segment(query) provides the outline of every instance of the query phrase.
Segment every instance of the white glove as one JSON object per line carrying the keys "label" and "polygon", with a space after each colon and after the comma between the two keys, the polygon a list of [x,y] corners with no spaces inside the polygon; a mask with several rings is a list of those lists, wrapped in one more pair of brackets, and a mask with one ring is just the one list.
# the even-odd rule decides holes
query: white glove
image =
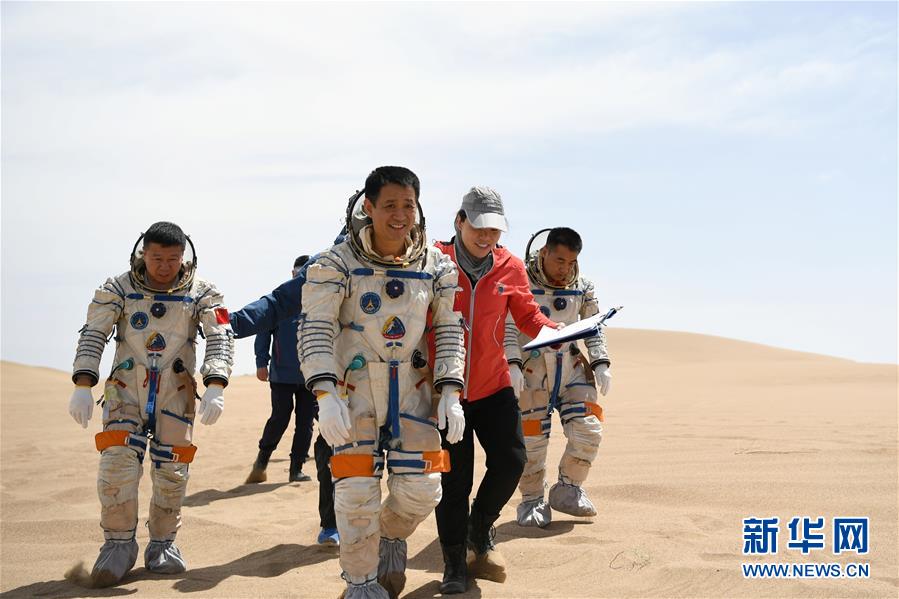
{"label": "white glove", "polygon": [[524,377],[520,367],[517,363],[510,363],[509,368],[511,380],[511,386],[516,397],[519,398],[524,387]]}
{"label": "white glove", "polygon": [[94,402],[91,388],[87,386],[76,386],[71,396],[68,409],[69,413],[77,423],[81,425],[83,428],[87,428],[89,420],[91,419]]}
{"label": "white glove", "polygon": [[437,410],[438,420],[438,428],[447,430],[446,436],[448,443],[454,444],[461,440],[463,436],[465,428],[465,419],[463,409],[459,401],[460,389],[453,385],[444,384],[441,388],[441,395]]}
{"label": "white glove", "polygon": [[210,384],[206,389],[201,399],[198,411],[201,423],[205,425],[212,425],[218,420],[222,413],[224,408],[223,386],[216,384]]}
{"label": "white glove", "polygon": [[319,432],[329,445],[335,446],[349,442],[351,423],[347,401],[338,397],[334,383],[329,381],[322,381],[314,384],[314,389],[318,405]]}
{"label": "white glove", "polygon": [[601,395],[606,396],[610,390],[611,384],[611,374],[609,370],[609,365],[603,363],[598,365],[594,369],[594,373],[596,381],[599,385]]}

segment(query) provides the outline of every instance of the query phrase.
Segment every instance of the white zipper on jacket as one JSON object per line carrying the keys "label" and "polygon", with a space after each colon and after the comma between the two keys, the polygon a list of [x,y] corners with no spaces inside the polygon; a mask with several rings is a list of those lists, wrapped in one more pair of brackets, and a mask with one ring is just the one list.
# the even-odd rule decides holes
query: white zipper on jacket
{"label": "white zipper on jacket", "polygon": [[[467,395],[470,369],[471,355],[471,350],[473,334],[473,320],[476,283],[473,283],[471,289],[471,293],[469,311],[468,334],[468,343],[466,349],[465,372],[462,397],[467,400],[468,396]],[[464,276],[469,277],[466,273],[463,272]]]}
{"label": "white zipper on jacket", "polygon": [[463,384],[462,398],[466,400],[469,399],[467,395],[471,360],[471,350],[473,335],[474,309],[475,297],[477,283],[484,279],[493,269],[495,265],[495,256],[493,256],[494,260],[492,261],[490,269],[481,277],[475,283],[471,283],[471,280],[466,272],[460,266],[459,269],[471,284],[471,295],[469,309],[468,332],[468,343],[466,348],[465,373]]}

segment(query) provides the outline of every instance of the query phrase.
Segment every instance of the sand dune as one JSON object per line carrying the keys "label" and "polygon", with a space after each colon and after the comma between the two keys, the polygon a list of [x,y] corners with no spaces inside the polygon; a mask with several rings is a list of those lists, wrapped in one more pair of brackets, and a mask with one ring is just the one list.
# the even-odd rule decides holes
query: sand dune
{"label": "sand dune", "polygon": [[[506,584],[477,581],[464,597],[896,597],[899,593],[899,560],[897,556],[897,366],[859,363],[708,336],[656,331],[611,329],[608,343],[615,359],[613,392],[605,401],[605,437],[587,488],[601,512],[593,521],[559,515],[547,530],[520,529],[514,522],[515,497],[497,524],[498,544],[510,565]],[[156,576],[138,566],[118,588],[87,590],[65,580],[63,574],[81,559],[89,568],[102,541],[95,484],[97,457],[91,436],[101,428],[96,416],[86,432],[69,418],[66,408],[71,386],[68,373],[4,362],[0,371],[0,484],[0,589],[5,596],[102,597],[109,596],[336,597],[343,587],[335,554],[313,545],[318,528],[316,483],[287,484],[287,443],[283,442],[270,467],[268,484],[243,486],[260,432],[269,410],[268,387],[250,377],[237,377],[226,392],[226,413],[217,425],[197,430],[198,455],[192,470],[179,542],[191,569],[181,576]],[[871,552],[866,556],[832,555],[829,533],[825,550],[806,556],[786,548],[786,523],[792,516],[870,516]],[[775,563],[869,562],[870,579],[745,580],[741,562]],[[410,538],[407,598],[436,597],[442,564],[433,516]],[[750,516],[778,516],[782,523],[779,555],[747,558],[742,555],[742,518]],[[565,442],[556,421],[549,462],[557,463]],[[151,481],[143,479],[141,513],[146,514]],[[144,545],[148,532],[140,526],[137,539]],[[242,341],[238,351],[251,351],[250,342]]]}

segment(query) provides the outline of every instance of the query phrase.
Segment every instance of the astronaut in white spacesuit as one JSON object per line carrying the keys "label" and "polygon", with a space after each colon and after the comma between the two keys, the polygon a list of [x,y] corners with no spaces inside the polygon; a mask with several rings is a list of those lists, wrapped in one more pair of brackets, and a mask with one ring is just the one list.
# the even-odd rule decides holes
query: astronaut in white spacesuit
{"label": "astronaut in white spacesuit", "polygon": [[[364,191],[351,197],[347,212],[347,240],[326,250],[309,266],[303,292],[298,354],[307,386],[315,392],[318,401],[320,432],[335,451],[330,463],[335,486],[335,510],[340,538],[340,560],[348,599],[396,597],[405,585],[406,540],[441,499],[441,472],[449,468],[447,452],[441,449],[440,429],[446,428],[449,443],[459,442],[464,430],[464,415],[459,399],[464,373],[464,351],[461,315],[453,310],[458,275],[453,261],[425,241],[423,216],[418,201],[420,186],[417,176],[405,167],[376,168],[367,178]],[[380,478],[386,465],[388,498],[381,504]],[[429,352],[426,337],[428,326],[435,330],[436,346]]]}
{"label": "astronaut in white spacesuit", "polygon": [[[101,356],[115,329],[116,348],[112,371],[106,380],[102,398],[104,430],[96,435],[96,447],[101,453],[98,474],[98,490],[105,541],[91,573],[94,586],[114,585],[134,566],[137,556],[138,487],[145,457],[149,462],[153,487],[148,523],[150,539],[144,555],[146,569],[160,573],[179,573],[187,567],[174,541],[181,522],[181,506],[186,490],[189,465],[197,448],[192,443],[196,393],[195,370],[197,333],[206,338],[206,352],[200,371],[205,390],[196,413],[204,424],[213,424],[223,412],[223,389],[227,385],[233,360],[233,336],[221,293],[211,283],[195,276],[196,258],[192,243],[176,224],[157,221],[139,238],[132,251],[130,271],[107,280],[94,294],[80,335],[73,368],[74,389],[68,409],[75,421],[87,428],[94,404],[91,388],[98,383]],[[184,253],[189,244],[191,256],[185,261]]]}
{"label": "astronaut in white spacesuit", "polygon": [[[514,386],[518,387],[523,429],[528,460],[519,483],[523,501],[516,510],[519,525],[545,527],[551,522],[552,509],[575,516],[594,516],[597,511],[582,487],[597,453],[602,436],[603,409],[597,403],[597,384],[603,397],[609,392],[611,384],[610,361],[603,332],[585,340],[588,356],[584,357],[575,344],[524,351],[521,347],[532,339],[518,331],[509,319],[506,324],[505,347]],[[593,283],[579,275],[577,258],[582,248],[582,239],[573,229],[562,227],[541,231],[532,236],[527,248],[526,266],[534,297],[544,313],[556,322],[570,324],[597,314],[599,310]],[[549,491],[549,503],[544,500],[546,457],[553,411],[558,411],[567,443],[559,465],[559,478]],[[531,253],[531,245],[538,236],[549,230],[544,247]]]}

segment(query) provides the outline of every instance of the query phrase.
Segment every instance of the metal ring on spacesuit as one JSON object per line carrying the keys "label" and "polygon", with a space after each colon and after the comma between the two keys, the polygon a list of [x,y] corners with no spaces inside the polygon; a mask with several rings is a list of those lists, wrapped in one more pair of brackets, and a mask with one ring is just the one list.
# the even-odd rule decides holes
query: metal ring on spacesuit
{"label": "metal ring on spacesuit", "polygon": [[553,302],[553,307],[558,311],[564,310],[567,306],[567,300],[562,297],[556,297]]}
{"label": "metal ring on spacesuit", "polygon": [[134,366],[134,362],[133,358],[127,358],[117,365],[115,367],[112,372],[113,374],[119,370],[127,370],[125,371],[131,370]]}

